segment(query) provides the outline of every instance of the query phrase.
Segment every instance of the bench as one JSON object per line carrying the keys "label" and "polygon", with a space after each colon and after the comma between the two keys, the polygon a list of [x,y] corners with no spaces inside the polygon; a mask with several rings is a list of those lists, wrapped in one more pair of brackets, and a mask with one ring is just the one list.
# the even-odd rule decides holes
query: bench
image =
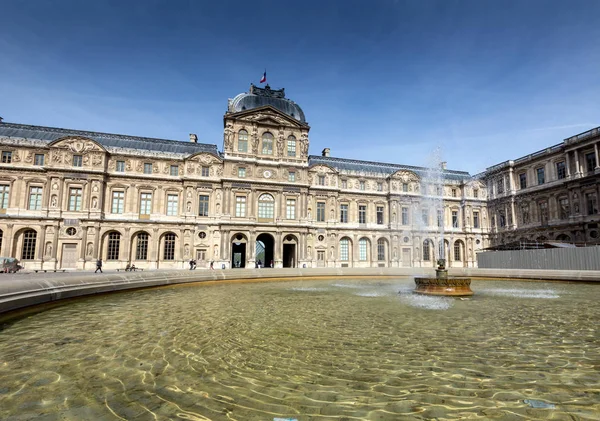
{"label": "bench", "polygon": [[39,270],[34,270],[35,273],[42,272],[46,273],[47,272],[66,272],[66,269],[54,269],[50,270],[46,269],[37,269]]}

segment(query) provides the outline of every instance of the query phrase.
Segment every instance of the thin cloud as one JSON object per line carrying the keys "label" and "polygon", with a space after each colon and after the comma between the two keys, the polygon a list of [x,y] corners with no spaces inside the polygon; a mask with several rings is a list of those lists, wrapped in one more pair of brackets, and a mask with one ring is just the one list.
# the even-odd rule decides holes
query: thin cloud
{"label": "thin cloud", "polygon": [[526,130],[529,132],[544,131],[557,130],[573,128],[580,127],[594,127],[594,123],[581,123],[579,124],[566,125],[556,126],[551,126],[532,129]]}

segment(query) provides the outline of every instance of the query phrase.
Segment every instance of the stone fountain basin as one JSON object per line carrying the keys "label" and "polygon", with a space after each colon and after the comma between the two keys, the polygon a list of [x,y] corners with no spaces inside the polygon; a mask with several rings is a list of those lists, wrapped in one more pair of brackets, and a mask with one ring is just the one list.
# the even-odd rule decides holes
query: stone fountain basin
{"label": "stone fountain basin", "polygon": [[465,277],[415,277],[415,282],[416,286],[415,293],[428,295],[445,296],[471,296],[474,294],[470,287],[471,282],[471,278]]}

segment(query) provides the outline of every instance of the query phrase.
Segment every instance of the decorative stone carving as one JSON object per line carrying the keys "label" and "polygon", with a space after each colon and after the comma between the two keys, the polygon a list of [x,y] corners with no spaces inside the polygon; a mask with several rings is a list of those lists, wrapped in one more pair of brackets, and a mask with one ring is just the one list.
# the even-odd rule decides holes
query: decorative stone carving
{"label": "decorative stone carving", "polygon": [[233,146],[233,138],[234,136],[233,123],[229,121],[227,121],[226,126],[224,130],[224,149],[227,150],[231,150]]}
{"label": "decorative stone carving", "polygon": [[252,151],[254,154],[258,154],[259,143],[258,132],[258,128],[256,123],[253,123],[252,132],[251,139],[252,137]]}
{"label": "decorative stone carving", "polygon": [[284,131],[283,127],[280,127],[279,129],[277,141],[277,150],[278,156],[283,156],[284,142],[285,144],[284,137]]}
{"label": "decorative stone carving", "polygon": [[98,199],[97,197],[93,197],[92,200],[92,209],[97,209],[98,207]]}
{"label": "decorative stone carving", "polygon": [[93,256],[93,254],[94,248],[93,243],[89,242],[87,245],[86,250],[86,256]]}
{"label": "decorative stone carving", "polygon": [[29,163],[29,164],[33,162],[33,159],[34,155],[30,150],[29,153],[28,151],[24,160],[25,163]]}
{"label": "decorative stone carving", "polygon": [[57,197],[56,195],[52,195],[51,198],[51,206],[52,208],[56,208],[57,206]]}

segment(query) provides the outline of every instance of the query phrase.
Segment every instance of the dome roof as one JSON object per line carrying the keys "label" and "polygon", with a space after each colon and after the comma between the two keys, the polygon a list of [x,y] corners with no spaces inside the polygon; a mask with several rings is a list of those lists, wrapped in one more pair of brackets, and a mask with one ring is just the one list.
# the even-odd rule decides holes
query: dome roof
{"label": "dome roof", "polygon": [[306,123],[304,114],[299,105],[285,97],[284,89],[272,90],[268,84],[263,88],[257,87],[252,84],[248,93],[241,93],[234,98],[229,100],[228,112],[238,112],[258,108],[264,106],[269,105],[275,108],[293,118],[303,123]]}

